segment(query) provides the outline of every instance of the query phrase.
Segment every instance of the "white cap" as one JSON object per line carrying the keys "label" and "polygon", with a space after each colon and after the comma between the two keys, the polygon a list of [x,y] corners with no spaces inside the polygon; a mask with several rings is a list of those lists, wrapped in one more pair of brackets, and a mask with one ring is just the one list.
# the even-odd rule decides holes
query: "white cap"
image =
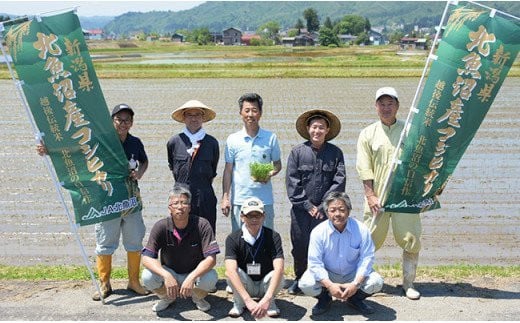
{"label": "white cap", "polygon": [[241,210],[241,214],[242,212],[245,216],[251,212],[255,211],[263,214],[264,212],[264,206],[263,202],[259,199],[255,197],[253,197],[245,200],[242,205]]}
{"label": "white cap", "polygon": [[398,101],[399,100],[398,97],[397,91],[392,87],[381,87],[383,88],[379,88],[376,92],[376,101],[382,96],[386,95],[390,96],[394,98]]}

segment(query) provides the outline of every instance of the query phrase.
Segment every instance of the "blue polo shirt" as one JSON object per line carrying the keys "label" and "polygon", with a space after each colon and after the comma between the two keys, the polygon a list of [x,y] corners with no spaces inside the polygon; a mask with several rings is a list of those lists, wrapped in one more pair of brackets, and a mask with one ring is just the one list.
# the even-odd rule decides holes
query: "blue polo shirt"
{"label": "blue polo shirt", "polygon": [[264,204],[273,205],[272,185],[271,181],[265,184],[252,181],[250,173],[250,162],[256,162],[267,163],[281,161],[281,152],[276,135],[272,132],[260,128],[256,136],[253,138],[249,136],[244,127],[243,129],[228,136],[225,149],[225,162],[233,164],[233,168],[231,188],[231,203],[234,205],[241,205],[245,199],[252,197],[258,197]]}

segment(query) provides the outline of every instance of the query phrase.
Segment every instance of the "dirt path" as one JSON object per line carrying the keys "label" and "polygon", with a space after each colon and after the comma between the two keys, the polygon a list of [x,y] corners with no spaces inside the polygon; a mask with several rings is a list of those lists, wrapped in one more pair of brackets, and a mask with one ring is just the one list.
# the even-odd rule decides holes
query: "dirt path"
{"label": "dirt path", "polygon": [[[311,317],[311,309],[317,301],[312,297],[287,295],[285,288],[278,297],[277,304],[281,310],[280,318],[268,320],[317,320],[324,321],[347,320],[371,320],[456,321],[476,320],[483,321],[500,321],[517,320],[520,316],[520,282],[510,279],[493,279],[485,278],[456,282],[449,282],[419,278],[417,286],[424,294],[419,301],[411,301],[402,296],[398,278],[386,279],[383,290],[366,301],[376,309],[376,313],[364,317],[343,303],[335,301],[328,312],[318,317]],[[3,320],[104,320],[117,321],[188,320],[233,320],[226,316],[232,305],[231,296],[226,294],[224,281],[219,281],[219,290],[214,294],[210,294],[207,299],[213,307],[207,314],[196,310],[192,302],[188,300],[180,300],[158,315],[150,310],[156,299],[155,295],[136,297],[125,289],[125,281],[114,281],[115,294],[107,298],[105,305],[91,300],[90,295],[93,289],[90,282],[55,282],[51,281],[37,282],[1,281],[0,287],[0,310]],[[248,313],[238,320],[253,320]]]}

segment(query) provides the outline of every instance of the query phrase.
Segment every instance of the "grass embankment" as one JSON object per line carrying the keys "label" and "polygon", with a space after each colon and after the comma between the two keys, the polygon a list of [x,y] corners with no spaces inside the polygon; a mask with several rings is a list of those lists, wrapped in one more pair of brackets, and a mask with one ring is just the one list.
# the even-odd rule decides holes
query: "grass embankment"
{"label": "grass embankment", "polygon": [[[364,77],[421,77],[429,51],[417,51],[401,53],[396,45],[378,46],[354,46],[337,48],[317,47],[295,47],[273,46],[262,47],[250,46],[200,46],[162,42],[140,42],[136,41],[125,43],[110,41],[88,42],[90,53],[93,58],[96,73],[99,78],[335,78]],[[213,60],[229,60],[224,63],[185,63],[186,59]],[[520,62],[518,59],[508,76],[520,76]],[[0,78],[10,78],[6,65],[0,65]],[[180,59],[180,63],[167,63],[165,59]],[[146,65],[140,62],[147,60]]]}
{"label": "grass embankment", "polygon": [[[520,266],[510,266],[470,265],[462,264],[460,265],[438,266],[419,266],[417,274],[418,278],[428,278],[455,281],[466,279],[487,277],[490,278],[511,278],[520,279]],[[85,266],[46,266],[42,265],[32,266],[12,266],[0,265],[0,280],[27,280],[31,281],[48,280],[90,280],[90,274]],[[391,266],[376,266],[374,269],[384,277],[400,277],[402,272],[401,266],[396,264]],[[112,271],[111,277],[115,279],[127,278],[127,270],[123,267],[115,267]],[[220,279],[224,279],[225,276],[223,267],[216,267]],[[286,268],[286,277],[295,277],[292,268]]]}

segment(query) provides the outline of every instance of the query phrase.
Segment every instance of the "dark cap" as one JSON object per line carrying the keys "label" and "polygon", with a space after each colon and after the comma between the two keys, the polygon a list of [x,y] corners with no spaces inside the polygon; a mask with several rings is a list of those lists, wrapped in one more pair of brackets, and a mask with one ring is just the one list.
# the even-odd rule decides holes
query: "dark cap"
{"label": "dark cap", "polygon": [[134,112],[131,107],[126,104],[122,103],[115,106],[112,111],[111,116],[112,118],[118,113],[125,110],[129,112],[133,118],[134,114]]}

